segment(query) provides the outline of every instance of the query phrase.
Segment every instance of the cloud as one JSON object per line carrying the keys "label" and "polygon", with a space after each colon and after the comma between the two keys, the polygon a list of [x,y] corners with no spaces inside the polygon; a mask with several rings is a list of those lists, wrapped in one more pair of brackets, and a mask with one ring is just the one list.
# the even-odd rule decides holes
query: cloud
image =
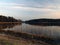
{"label": "cloud", "polygon": [[[25,19],[26,18],[26,19],[32,19],[32,18],[59,18],[60,17],[60,5],[51,4],[49,3],[47,4],[47,3],[45,4],[36,3],[36,2],[35,3],[32,2],[33,3],[33,5],[32,4],[25,4],[25,3],[21,4],[20,3],[19,4],[18,3],[5,3],[5,2],[2,2],[0,3],[0,10],[4,10],[2,12],[0,11],[2,14],[4,13],[4,14],[8,13],[9,16],[11,14],[13,16],[14,15],[15,17],[18,17],[18,16],[16,16],[17,14],[20,15],[19,17],[21,17],[22,19]],[[6,12],[6,10],[9,10]],[[21,11],[19,12],[19,11]],[[2,13],[2,12],[4,12]],[[35,3],[36,3],[36,4]],[[20,12],[21,12],[21,13]],[[25,12],[25,13],[24,13]],[[27,16],[28,16],[28,17]]]}
{"label": "cloud", "polygon": [[52,4],[52,5],[47,4],[49,5],[43,5],[36,3],[38,4],[29,5],[31,4],[23,4],[13,3],[9,3],[1,2],[0,5],[0,9],[16,9],[14,10],[18,9],[16,10],[21,10],[34,11],[53,11],[60,8],[59,4],[58,6]]}

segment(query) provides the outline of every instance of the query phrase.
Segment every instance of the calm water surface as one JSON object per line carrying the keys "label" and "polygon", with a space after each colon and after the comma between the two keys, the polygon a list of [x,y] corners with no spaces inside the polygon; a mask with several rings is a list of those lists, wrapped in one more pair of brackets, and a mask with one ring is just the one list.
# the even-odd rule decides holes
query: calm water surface
{"label": "calm water surface", "polygon": [[16,25],[12,27],[7,26],[9,27],[3,29],[6,30],[11,30],[19,32],[23,32],[32,34],[36,34],[42,36],[40,35],[49,37],[54,38],[60,38],[60,26],[42,26],[34,25],[24,24],[24,23],[20,25]]}

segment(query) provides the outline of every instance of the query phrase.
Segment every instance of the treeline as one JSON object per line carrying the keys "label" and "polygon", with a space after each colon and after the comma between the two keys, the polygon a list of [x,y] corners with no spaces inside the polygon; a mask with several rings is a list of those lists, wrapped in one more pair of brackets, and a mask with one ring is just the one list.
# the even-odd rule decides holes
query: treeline
{"label": "treeline", "polygon": [[31,20],[25,21],[25,23],[37,25],[60,25],[60,19],[35,19]]}
{"label": "treeline", "polygon": [[4,16],[0,15],[0,22],[21,22],[21,20],[19,20],[9,16],[9,17]]}

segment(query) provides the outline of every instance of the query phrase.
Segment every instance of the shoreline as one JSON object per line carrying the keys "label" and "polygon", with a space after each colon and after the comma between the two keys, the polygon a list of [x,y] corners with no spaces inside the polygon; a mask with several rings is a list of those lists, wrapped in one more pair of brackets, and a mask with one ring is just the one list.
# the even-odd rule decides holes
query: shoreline
{"label": "shoreline", "polygon": [[0,22],[1,23],[22,23],[20,22]]}
{"label": "shoreline", "polygon": [[0,22],[0,25],[6,25],[15,24],[13,25],[18,24],[22,24],[22,22]]}
{"label": "shoreline", "polygon": [[25,39],[28,40],[34,40],[38,42],[39,43],[41,42],[39,41],[45,42],[47,44],[54,44],[55,45],[55,41],[57,41],[55,39],[46,37],[40,36],[35,35],[26,33],[18,32],[7,30],[0,30],[1,34],[4,34],[16,37],[20,37]]}
{"label": "shoreline", "polygon": [[[3,41],[3,43],[4,43],[9,42],[7,43],[13,44],[13,43],[17,45],[17,44],[20,45],[31,45],[29,44],[34,45],[51,45],[42,41],[31,40],[20,37],[16,37],[8,34],[6,35],[7,34],[3,34],[1,35],[0,36],[0,42]],[[4,41],[5,41],[6,42],[4,42]],[[12,42],[11,43],[11,41],[12,41]]]}

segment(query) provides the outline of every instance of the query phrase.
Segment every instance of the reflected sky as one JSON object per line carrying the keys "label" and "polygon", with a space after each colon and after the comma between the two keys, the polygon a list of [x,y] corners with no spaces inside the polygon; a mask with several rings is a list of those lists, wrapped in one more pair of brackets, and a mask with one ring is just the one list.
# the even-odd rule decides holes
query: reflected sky
{"label": "reflected sky", "polygon": [[37,18],[35,19],[40,18],[60,18],[60,0],[0,0],[0,14],[3,15],[8,16],[12,16],[18,19],[27,20],[33,19]]}
{"label": "reflected sky", "polygon": [[17,25],[13,27],[9,28],[5,28],[4,30],[7,30],[19,32],[31,34],[35,34],[41,36],[43,36],[51,38],[56,38],[60,39],[60,26],[40,26],[36,25],[35,27],[35,25],[23,24],[21,25]]}

